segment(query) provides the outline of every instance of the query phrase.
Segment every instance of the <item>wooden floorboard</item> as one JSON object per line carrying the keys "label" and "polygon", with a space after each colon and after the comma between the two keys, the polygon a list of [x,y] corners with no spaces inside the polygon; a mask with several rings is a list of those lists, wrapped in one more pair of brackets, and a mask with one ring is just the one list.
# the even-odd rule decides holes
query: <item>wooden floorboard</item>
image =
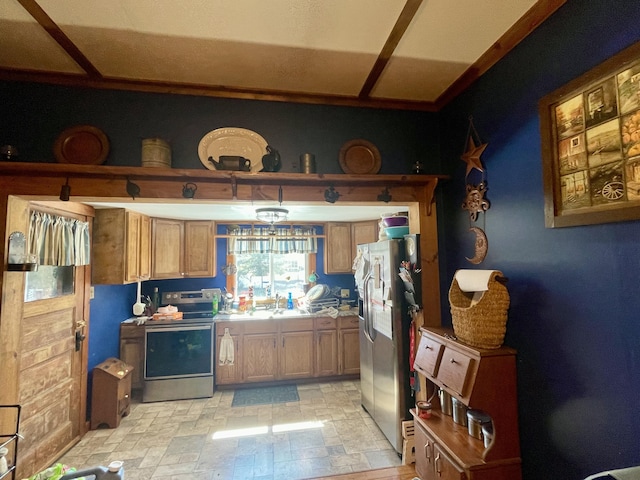
{"label": "wooden floorboard", "polygon": [[412,480],[416,475],[415,470],[413,465],[402,465],[404,466],[387,468],[376,470],[345,474],[335,476],[319,477],[315,480],[323,480],[327,479],[340,480]]}

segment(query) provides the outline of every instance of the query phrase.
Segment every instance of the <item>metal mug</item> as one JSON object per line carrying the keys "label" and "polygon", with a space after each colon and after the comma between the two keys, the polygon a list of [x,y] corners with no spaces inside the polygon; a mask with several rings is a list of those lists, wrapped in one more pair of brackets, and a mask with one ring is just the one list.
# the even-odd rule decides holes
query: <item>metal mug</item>
{"label": "metal mug", "polygon": [[315,155],[310,153],[305,153],[300,156],[300,169],[301,173],[311,174],[312,173],[316,173],[316,168]]}
{"label": "metal mug", "polygon": [[452,398],[450,394],[441,387],[438,391],[438,396],[441,408],[442,413],[451,417],[452,413]]}

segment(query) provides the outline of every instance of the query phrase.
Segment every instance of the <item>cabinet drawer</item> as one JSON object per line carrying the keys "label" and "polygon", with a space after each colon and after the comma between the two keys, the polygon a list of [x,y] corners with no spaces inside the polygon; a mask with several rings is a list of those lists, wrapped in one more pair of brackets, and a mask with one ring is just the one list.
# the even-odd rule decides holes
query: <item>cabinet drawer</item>
{"label": "cabinet drawer", "polygon": [[122,323],[120,326],[120,339],[140,339],[144,338],[144,327],[134,324],[126,324]]}
{"label": "cabinet drawer", "polygon": [[437,379],[460,395],[464,395],[465,383],[473,362],[472,358],[458,351],[445,347],[437,374]]}
{"label": "cabinet drawer", "polygon": [[245,334],[254,334],[275,333],[279,330],[276,321],[270,320],[255,320],[253,321],[248,321],[244,322],[244,330]]}
{"label": "cabinet drawer", "polygon": [[339,325],[341,329],[358,328],[359,328],[359,317],[355,316],[347,316],[343,317],[339,317]]}
{"label": "cabinet drawer", "polygon": [[437,476],[436,478],[440,478],[446,480],[466,480],[467,478],[463,469],[453,460],[446,453],[438,444],[435,444],[433,448],[434,462],[435,472]]}
{"label": "cabinet drawer", "polygon": [[216,334],[219,336],[224,335],[226,329],[228,329],[231,335],[239,335],[243,333],[244,329],[244,324],[240,322],[217,322],[216,325]]}
{"label": "cabinet drawer", "polygon": [[444,345],[437,341],[433,338],[423,333],[415,357],[414,364],[414,368],[423,374],[428,376],[435,377],[438,373],[438,368],[444,349]]}
{"label": "cabinet drawer", "polygon": [[280,332],[306,331],[313,331],[313,318],[298,318],[296,319],[292,319],[280,320]]}
{"label": "cabinet drawer", "polygon": [[314,326],[315,330],[319,330],[336,329],[337,327],[337,319],[329,317],[314,318]]}

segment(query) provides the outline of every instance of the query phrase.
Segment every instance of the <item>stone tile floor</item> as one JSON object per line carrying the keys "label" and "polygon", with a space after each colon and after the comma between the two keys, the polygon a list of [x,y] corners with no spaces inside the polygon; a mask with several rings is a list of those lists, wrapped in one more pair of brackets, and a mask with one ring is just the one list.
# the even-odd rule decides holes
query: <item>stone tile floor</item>
{"label": "stone tile floor", "polygon": [[119,428],[92,430],[59,461],[79,469],[105,465],[114,460],[124,460],[126,480],[213,480],[217,479],[294,480],[356,472],[401,465],[401,459],[369,416],[361,407],[358,380],[298,385],[300,401],[287,403],[232,408],[233,390],[217,391],[212,398],[152,403],[133,402],[130,414],[122,419]]}

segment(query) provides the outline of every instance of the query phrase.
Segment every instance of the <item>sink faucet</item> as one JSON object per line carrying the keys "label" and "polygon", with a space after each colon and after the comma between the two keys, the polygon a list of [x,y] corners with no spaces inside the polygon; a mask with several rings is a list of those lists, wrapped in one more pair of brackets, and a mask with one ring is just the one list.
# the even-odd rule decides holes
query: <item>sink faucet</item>
{"label": "sink faucet", "polygon": [[280,294],[278,293],[275,294],[274,312],[274,313],[278,313],[279,312],[279,308]]}

